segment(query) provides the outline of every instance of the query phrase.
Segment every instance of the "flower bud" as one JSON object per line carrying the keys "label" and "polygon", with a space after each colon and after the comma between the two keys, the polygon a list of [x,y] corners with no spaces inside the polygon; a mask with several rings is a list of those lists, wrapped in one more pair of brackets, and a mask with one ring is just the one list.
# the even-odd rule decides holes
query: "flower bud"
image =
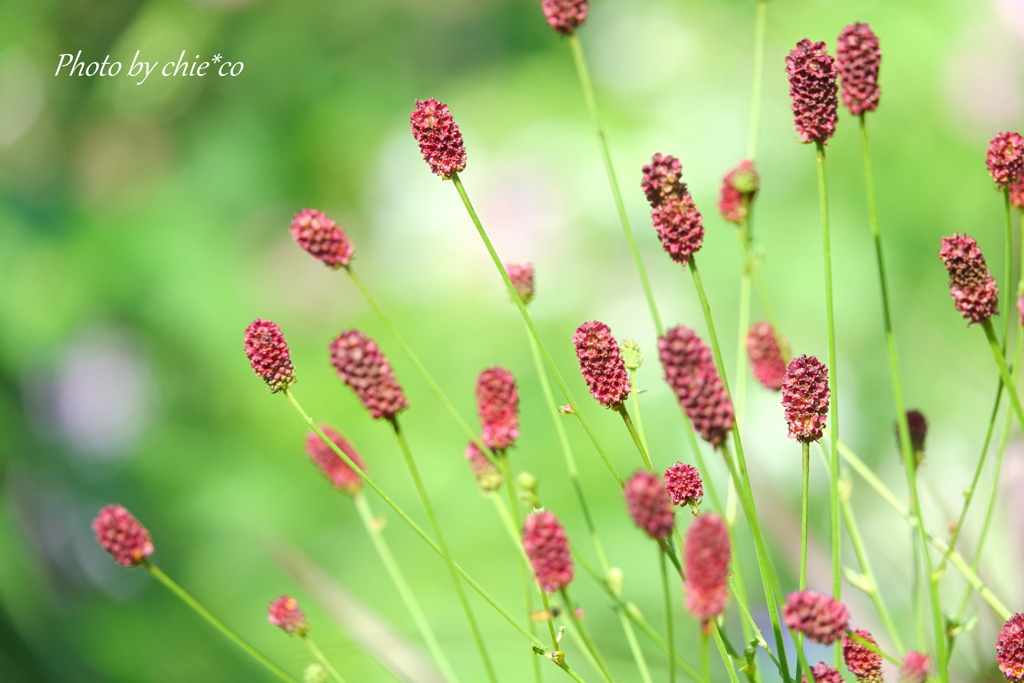
{"label": "flower bud", "polygon": [[746,340],[746,347],[754,376],[765,388],[774,391],[779,391],[782,387],[786,371],[786,365],[778,337],[772,325],[766,322],[757,322],[751,325]]}
{"label": "flower bud", "polygon": [[289,635],[303,637],[311,630],[305,615],[294,598],[287,596],[281,596],[270,604],[268,611],[268,621],[272,624],[279,627]]}
{"label": "flower bud", "polygon": [[101,509],[92,524],[98,542],[113,558],[117,563],[127,567],[133,567],[144,563],[147,557],[153,553],[154,549],[149,532],[129,511],[120,505],[112,504]]}
{"label": "flower bud", "polygon": [[855,23],[845,27],[837,39],[836,59],[842,90],[843,105],[856,117],[876,110],[880,99],[879,75],[881,52],[878,39],[867,23]]}
{"label": "flower bud", "polygon": [[827,367],[813,356],[801,356],[792,360],[787,367],[782,387],[782,404],[785,409],[785,416],[789,429],[788,437],[804,442],[814,442],[822,437],[829,409],[830,393]]}
{"label": "flower bud", "polygon": [[496,366],[481,372],[477,379],[476,392],[477,412],[482,424],[482,440],[491,450],[502,450],[513,446],[519,434],[518,421],[518,394],[514,377],[508,370]]}
{"label": "flower bud", "polygon": [[467,446],[464,453],[466,460],[468,460],[479,489],[486,493],[496,491],[503,484],[503,476],[501,472],[479,447],[474,442],[470,442]]}
{"label": "flower bud", "polygon": [[1000,671],[1009,679],[1013,681],[1019,681],[1024,680],[1024,614],[1018,613],[1013,615],[1005,623],[997,640],[996,647],[997,660]]}
{"label": "flower bud", "polygon": [[674,510],[665,485],[663,478],[652,472],[640,470],[625,484],[623,490],[629,513],[638,527],[642,529],[653,539],[658,540],[666,538],[671,534],[674,523]]}
{"label": "flower bud", "polygon": [[[914,410],[908,410],[906,413],[912,450],[915,456],[915,465],[920,466],[923,461],[928,425],[925,417],[920,411]],[[902,454],[902,445],[900,437],[900,423],[897,419],[894,429],[894,433],[896,437],[897,448]]]}
{"label": "flower bud", "polygon": [[686,607],[695,618],[704,621],[714,618],[724,610],[727,596],[728,565],[731,557],[731,552],[727,526],[717,514],[709,514],[695,519],[687,531],[684,554],[686,579],[685,583]]}
{"label": "flower bud", "polygon": [[583,24],[587,17],[589,9],[589,3],[585,0],[542,0],[542,9],[549,25],[561,35],[570,35]]}
{"label": "flower bud", "polygon": [[[836,669],[824,662],[818,662],[811,670],[812,676],[814,683],[843,683],[842,675]],[[808,679],[805,675],[803,678],[804,683],[807,683]]]}
{"label": "flower bud", "polygon": [[539,585],[546,593],[554,593],[568,585],[573,580],[574,570],[567,538],[563,527],[555,515],[547,510],[540,510],[529,514],[522,529],[522,543]]}
{"label": "flower bud", "polygon": [[786,58],[786,70],[788,74],[795,128],[802,143],[825,143],[834,133],[837,120],[837,89],[836,82],[837,70],[833,59],[827,52],[824,42],[812,42],[805,38],[799,42]]}
{"label": "flower bud", "polygon": [[466,165],[466,151],[462,136],[450,113],[447,105],[432,98],[426,100],[417,100],[410,118],[413,135],[419,145],[424,158],[434,173],[445,179],[449,179],[452,174],[463,171]]}
{"label": "flower bud", "polygon": [[534,266],[529,262],[519,264],[509,263],[505,264],[505,268],[511,282],[517,294],[524,305],[528,304],[533,300],[535,291],[534,274]]}
{"label": "flower bud", "polygon": [[698,505],[701,501],[703,494],[703,483],[697,468],[678,461],[665,472],[664,479],[667,492],[673,504],[680,506],[687,505]]}
{"label": "flower bud", "polygon": [[[362,487],[363,481],[359,475],[327,444],[314,432],[310,430],[305,443],[305,449],[310,459],[335,487],[351,495],[355,495]],[[365,471],[365,467],[360,456],[348,441],[336,430],[329,426],[323,425],[320,430],[360,468]]]}
{"label": "flower bud", "polygon": [[624,339],[620,344],[620,350],[625,367],[629,370],[636,370],[641,367],[643,360],[643,354],[640,346],[638,342],[632,339]]}
{"label": "flower bud", "polygon": [[928,655],[917,651],[910,651],[905,655],[899,674],[899,683],[925,683],[930,665],[930,659]]}
{"label": "flower bud", "polygon": [[271,389],[272,393],[276,393],[287,388],[296,381],[287,343],[278,325],[273,322],[257,319],[245,330],[245,352],[255,373],[263,379]]}
{"label": "flower bud", "polygon": [[788,628],[804,635],[813,642],[830,645],[843,636],[848,629],[849,614],[845,606],[828,595],[809,590],[794,592],[788,595],[784,609],[784,620]]}
{"label": "flower bud", "polygon": [[573,336],[574,343],[582,374],[593,397],[605,407],[613,407],[627,400],[631,388],[629,379],[619,347],[608,326],[598,320],[581,324]]}
{"label": "flower bud", "polygon": [[346,234],[336,223],[320,211],[308,208],[299,212],[292,221],[290,231],[297,244],[315,258],[322,261],[326,265],[335,269],[348,266],[353,254],[353,246]]}
{"label": "flower bud", "polygon": [[392,368],[374,340],[357,330],[345,330],[329,346],[331,361],[340,379],[344,382],[356,393],[364,407],[369,411],[374,419],[386,418],[390,419],[409,405],[402,389],[395,378]]}
{"label": "flower bud", "polygon": [[988,170],[993,180],[1000,190],[1007,190],[1012,183],[1021,181],[1024,176],[1024,138],[1016,132],[1000,132],[990,142],[986,159]]}

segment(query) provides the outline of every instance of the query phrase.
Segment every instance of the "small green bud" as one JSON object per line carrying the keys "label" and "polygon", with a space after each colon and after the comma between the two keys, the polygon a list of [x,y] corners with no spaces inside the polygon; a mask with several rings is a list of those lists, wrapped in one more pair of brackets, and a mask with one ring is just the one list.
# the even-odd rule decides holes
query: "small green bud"
{"label": "small green bud", "polygon": [[326,683],[329,679],[328,672],[321,664],[315,663],[310,663],[304,671],[304,683]]}
{"label": "small green bud", "polygon": [[620,350],[625,367],[630,370],[636,370],[641,367],[643,360],[643,354],[640,346],[638,342],[632,339],[624,339],[620,344]]}
{"label": "small green bud", "polygon": [[622,570],[617,567],[611,567],[608,571],[607,581],[610,588],[615,595],[620,596],[622,590],[624,578]]}

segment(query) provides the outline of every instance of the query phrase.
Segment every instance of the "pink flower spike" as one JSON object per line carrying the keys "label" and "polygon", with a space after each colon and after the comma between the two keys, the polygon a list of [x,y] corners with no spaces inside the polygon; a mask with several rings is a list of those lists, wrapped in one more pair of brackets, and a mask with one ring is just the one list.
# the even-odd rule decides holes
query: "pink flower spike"
{"label": "pink flower spike", "polygon": [[657,540],[666,538],[671,534],[674,523],[674,509],[666,489],[663,478],[652,472],[640,470],[626,483],[623,489],[629,513],[637,526],[645,531],[650,538]]}
{"label": "pink flower spike", "polygon": [[861,629],[845,636],[842,641],[842,649],[844,661],[849,671],[856,676],[858,683],[882,683],[882,659],[881,655],[873,651],[853,638],[854,634],[859,637],[877,647],[877,643],[868,631]]}
{"label": "pink flower spike", "polygon": [[[362,487],[363,481],[359,475],[327,444],[314,432],[310,430],[305,443],[305,449],[310,459],[335,487],[351,495],[355,495]],[[360,456],[348,441],[336,430],[329,426],[323,425],[320,430],[361,469],[365,471],[365,467]]]}
{"label": "pink flower spike", "polygon": [[955,233],[950,237],[942,237],[939,255],[945,266],[950,279],[949,284],[950,294],[957,309],[970,325],[984,322],[998,313],[998,288],[995,278],[991,275],[983,255],[975,240],[968,236]]}
{"label": "pink flower spike", "polygon": [[485,493],[495,491],[503,484],[503,476],[501,472],[479,447],[474,442],[470,442],[464,452],[465,459],[469,461],[472,473],[476,479],[478,488]]}
{"label": "pink flower spike", "polygon": [[670,498],[675,505],[698,505],[703,497],[703,483],[697,468],[682,462],[678,462],[668,468],[664,475],[666,489]]}
{"label": "pink flower spike", "polygon": [[681,181],[682,171],[681,162],[674,156],[655,153],[652,157],[651,162],[642,168],[643,175],[641,186],[652,208],[658,207],[670,199],[682,197],[687,194],[687,185]]}
{"label": "pink flower spike", "polygon": [[346,234],[336,223],[320,211],[308,208],[299,212],[292,221],[290,231],[297,244],[315,258],[332,268],[348,267],[354,251],[353,246]]}
{"label": "pink flower spike", "polygon": [[721,214],[726,221],[738,224],[743,222],[747,216],[749,203],[760,186],[760,177],[753,162],[749,160],[743,160],[723,178],[718,207]]}
{"label": "pink flower spike", "polygon": [[899,675],[899,683],[925,683],[930,666],[930,659],[928,655],[917,651],[910,651],[905,655]]}
{"label": "pink flower spike", "polygon": [[245,352],[255,373],[265,381],[273,393],[286,389],[296,381],[287,343],[278,325],[272,322],[257,318],[245,331]]}
{"label": "pink flower spike", "polygon": [[727,526],[718,515],[709,514],[695,519],[687,531],[685,546],[685,574],[686,608],[697,619],[704,621],[714,618],[724,610],[727,596],[728,565],[731,555]]}
{"label": "pink flower spike", "polygon": [[790,93],[795,128],[802,143],[824,143],[834,134],[837,121],[837,88],[836,83],[837,71],[834,60],[827,52],[824,41],[813,43],[805,38],[799,42],[786,58],[786,69],[789,79]]}
{"label": "pink flower spike", "polygon": [[[843,683],[842,677],[838,670],[824,662],[819,662],[811,668],[812,676],[814,683]],[[803,678],[804,683],[808,683],[808,679],[805,675]]]}
{"label": "pink flower spike", "polygon": [[113,558],[119,565],[133,567],[144,563],[147,557],[153,553],[154,549],[149,532],[127,509],[120,505],[112,504],[101,509],[93,521],[92,526],[98,542]]}
{"label": "pink flower spike", "polygon": [[843,103],[853,116],[875,111],[879,103],[880,94],[879,75],[881,52],[878,38],[867,23],[855,23],[845,27],[837,39],[836,59],[842,90]]}
{"label": "pink flower spike", "polygon": [[311,630],[305,615],[294,598],[287,596],[282,596],[272,602],[268,610],[268,622],[279,627],[289,635],[303,637]]}
{"label": "pink flower spike", "polygon": [[503,450],[512,446],[519,434],[518,421],[518,394],[514,377],[508,370],[496,366],[480,373],[476,387],[477,412],[482,424],[482,439],[487,447],[493,450]]}
{"label": "pink flower spike", "polygon": [[993,180],[1000,190],[1007,190],[1012,183],[1020,182],[1024,176],[1024,138],[1016,132],[1000,132],[990,142],[986,159],[988,170]]}
{"label": "pink flower spike", "polygon": [[999,670],[1009,679],[1015,681],[1024,680],[1024,614],[1016,613],[1007,620],[1002,628],[996,644],[996,653]]}
{"label": "pink flower spike", "polygon": [[689,194],[670,197],[652,209],[651,218],[663,248],[674,261],[684,266],[697,251],[702,247],[705,231],[702,217]]}
{"label": "pink flower spike", "polygon": [[681,406],[702,438],[717,448],[732,429],[734,421],[733,407],[716,368],[710,351],[707,346],[691,329],[681,325],[670,329],[658,341],[659,356],[664,372],[664,379],[674,391]]}
{"label": "pink flower spike", "polygon": [[593,397],[604,407],[615,407],[627,399],[631,389],[629,377],[623,361],[620,348],[607,325],[597,320],[581,324],[573,336],[574,343],[582,374]]}
{"label": "pink flower spike", "polygon": [[466,165],[466,151],[462,136],[450,113],[447,105],[432,98],[426,100],[417,100],[410,118],[413,135],[419,145],[424,158],[433,172],[444,179],[449,179],[453,173],[462,172]]}
{"label": "pink flower spike", "polygon": [[830,394],[827,367],[813,356],[801,356],[792,360],[787,367],[782,387],[782,401],[789,430],[788,436],[803,442],[813,442],[822,438],[829,408]]}
{"label": "pink flower spike", "polygon": [[331,344],[329,348],[332,363],[340,379],[348,385],[358,396],[363,406],[369,411],[374,419],[386,418],[390,420],[409,405],[402,389],[395,378],[393,370],[374,340],[357,330],[348,330],[342,332]]}
{"label": "pink flower spike", "polygon": [[746,340],[746,347],[754,376],[767,390],[778,391],[782,388],[786,370],[786,365],[780,345],[779,339],[772,325],[767,322],[756,322],[751,325]]}
{"label": "pink flower spike", "polygon": [[563,35],[570,35],[583,24],[587,17],[589,9],[589,3],[585,0],[542,0],[542,9],[548,24],[556,31]]}
{"label": "pink flower spike", "polygon": [[518,296],[524,305],[528,304],[533,300],[535,291],[534,272],[534,268],[531,262],[526,262],[521,264],[509,263],[505,264],[505,268],[508,275]]}
{"label": "pink flower spike", "polygon": [[845,606],[828,595],[809,590],[794,592],[788,595],[784,609],[784,618],[787,628],[803,634],[813,642],[830,645],[843,636],[848,628],[849,615]]}
{"label": "pink flower spike", "polygon": [[544,509],[530,513],[525,521],[522,532],[522,541],[525,552],[530,561],[538,584],[546,593],[554,593],[568,585],[573,580],[574,570],[567,538],[563,527],[554,514]]}

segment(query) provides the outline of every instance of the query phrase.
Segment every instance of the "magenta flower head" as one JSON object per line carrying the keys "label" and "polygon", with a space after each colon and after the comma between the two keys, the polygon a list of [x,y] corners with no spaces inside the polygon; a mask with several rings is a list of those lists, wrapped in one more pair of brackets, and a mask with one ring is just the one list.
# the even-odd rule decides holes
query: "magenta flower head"
{"label": "magenta flower head", "polygon": [[303,637],[311,630],[305,615],[294,598],[287,596],[281,596],[271,603],[268,610],[268,620],[271,624],[279,627],[289,635]]}
{"label": "magenta flower head", "polygon": [[837,121],[837,88],[836,83],[837,71],[833,58],[827,53],[824,41],[813,43],[805,38],[799,42],[786,58],[786,69],[789,79],[791,101],[796,130],[802,143],[824,143],[834,134]]}
{"label": "magenta flower head", "polygon": [[501,472],[479,447],[474,442],[470,442],[467,446],[464,453],[466,460],[468,460],[479,489],[484,492],[492,492],[500,488],[503,482],[503,476]]}
{"label": "magenta flower head", "polygon": [[794,592],[788,595],[784,609],[784,620],[789,629],[804,634],[808,639],[821,644],[830,645],[847,633],[849,616],[846,606],[827,595],[809,590]]}
{"label": "magenta flower head", "polygon": [[830,394],[827,367],[814,357],[805,355],[793,359],[787,367],[782,386],[782,403],[789,429],[788,436],[803,442],[813,442],[822,438],[829,408]]}
{"label": "magenta flower head", "polygon": [[597,320],[580,325],[573,336],[573,340],[583,376],[593,397],[605,407],[614,407],[627,399],[631,388],[629,378],[622,357],[620,348],[607,325]]}
{"label": "magenta flower head", "polygon": [[878,38],[867,23],[855,23],[845,27],[837,38],[836,59],[842,91],[843,105],[855,116],[875,111],[879,103],[880,94],[879,75],[881,52]]}
{"label": "magenta flower head", "polygon": [[342,332],[329,346],[331,361],[340,379],[346,383],[358,396],[363,406],[369,411],[374,419],[386,418],[390,420],[399,412],[410,405],[395,377],[392,368],[374,340],[357,330],[348,330]]}
{"label": "magenta flower head", "polygon": [[674,510],[663,478],[652,472],[645,470],[640,470],[625,485],[623,489],[629,513],[636,525],[642,529],[653,539],[657,540],[666,538],[671,534],[674,523]]}
{"label": "magenta flower head", "polygon": [[751,325],[746,340],[746,346],[752,369],[754,375],[761,385],[770,390],[777,391],[781,390],[786,372],[786,365],[778,337],[772,325],[767,322],[756,322]]}
{"label": "magenta flower head", "polygon": [[92,524],[98,542],[113,558],[119,565],[133,567],[144,563],[147,557],[153,553],[154,549],[149,532],[129,511],[120,505],[112,504],[101,509]]}
{"label": "magenta flower head", "polygon": [[272,322],[257,318],[245,331],[245,352],[255,373],[263,379],[271,389],[272,393],[276,393],[287,388],[296,381],[287,343],[278,325]]}
{"label": "magenta flower head", "polygon": [[996,647],[997,661],[1001,672],[1009,679],[1015,681],[1024,680],[1024,614],[1018,613],[1012,616],[1004,625],[997,640]]}
{"label": "magenta flower head", "polygon": [[[849,671],[856,676],[858,683],[882,683],[882,656],[850,636],[853,634],[847,634],[842,641],[842,649],[844,661]],[[867,630],[857,630],[852,632],[877,648],[877,643]]]}
{"label": "magenta flower head", "polygon": [[[819,662],[811,668],[813,683],[843,683],[842,677],[838,670],[824,662]],[[804,683],[808,683],[808,679],[805,675],[803,678]]]}
{"label": "magenta flower head", "polygon": [[524,305],[528,304],[533,300],[535,291],[534,270],[532,263],[528,262],[519,264],[509,263],[505,264],[505,268],[508,275],[518,296]]}
{"label": "magenta flower head", "polygon": [[542,0],[542,8],[547,22],[554,30],[563,35],[570,35],[583,24],[587,17],[589,8],[588,0]]}
{"label": "magenta flower head", "polygon": [[989,172],[993,180],[1000,190],[1007,190],[1011,183],[1020,181],[1024,175],[1024,138],[1016,132],[1001,132],[992,139],[989,145],[986,160]]}
{"label": "magenta flower head", "polygon": [[659,356],[663,367],[665,380],[675,393],[679,402],[701,437],[716,447],[724,440],[733,426],[734,418],[733,408],[713,361],[710,351],[704,342],[690,329],[683,325],[668,329],[658,341]]}
{"label": "magenta flower head", "polygon": [[948,271],[950,294],[958,311],[969,321],[968,325],[984,322],[997,313],[998,297],[998,289],[995,278],[991,275],[983,255],[975,240],[968,236],[955,233],[950,237],[942,237],[939,255]]}
{"label": "magenta flower head", "polygon": [[651,162],[642,168],[643,175],[641,186],[652,208],[658,207],[669,199],[681,197],[688,193],[686,184],[681,182],[682,171],[681,162],[674,156],[655,153],[652,157]]}
{"label": "magenta flower head", "polygon": [[466,165],[466,151],[462,136],[449,111],[448,106],[432,98],[427,100],[417,100],[410,118],[413,135],[419,145],[424,158],[434,173],[445,179],[449,179],[452,174],[463,171]]}
{"label": "magenta flower head", "polygon": [[675,262],[685,266],[693,254],[701,248],[705,231],[703,226],[702,217],[689,194],[678,197],[671,197],[652,209],[651,218],[663,248]]}
{"label": "magenta flower head", "polygon": [[332,268],[348,267],[353,254],[353,246],[346,234],[336,223],[320,211],[308,208],[299,212],[292,221],[290,231],[297,244],[315,258]]}
{"label": "magenta flower head", "polygon": [[703,485],[698,469],[682,462],[678,462],[668,468],[664,475],[665,486],[672,503],[676,505],[698,505],[703,497]]}
{"label": "magenta flower head", "polygon": [[900,671],[898,679],[899,683],[925,683],[930,666],[930,659],[928,655],[917,651],[910,651],[905,656]]}
{"label": "magenta flower head", "polygon": [[749,204],[760,185],[760,177],[753,162],[749,160],[743,160],[723,178],[718,209],[725,220],[734,223],[742,223],[747,216]]}
{"label": "magenta flower head", "polygon": [[728,566],[731,554],[727,527],[719,515],[709,514],[695,519],[687,531],[685,547],[685,574],[686,608],[697,619],[704,621],[714,618],[724,610],[727,596]]}
{"label": "magenta flower head", "polygon": [[482,424],[482,440],[491,450],[502,450],[512,446],[519,434],[518,423],[518,394],[514,377],[508,370],[496,366],[480,373],[477,381],[476,390],[477,411]]}
{"label": "magenta flower head", "polygon": [[[912,449],[915,455],[915,462],[918,467],[923,461],[928,425],[925,416],[919,410],[907,410],[906,415]],[[902,445],[900,439],[900,423],[897,419],[894,429],[894,433],[896,437],[897,449],[902,451]]]}
{"label": "magenta flower head", "polygon": [[533,512],[527,516],[522,532],[522,541],[525,552],[531,563],[537,582],[545,592],[554,593],[568,585],[573,580],[574,570],[567,538],[563,527],[555,515],[549,511],[541,509]]}
{"label": "magenta flower head", "polygon": [[[310,459],[335,487],[353,496],[361,489],[364,480],[328,445],[314,432],[310,431],[305,443],[305,449]],[[336,430],[329,426],[323,425],[320,430],[361,469],[365,471],[365,466],[360,456],[348,441]]]}

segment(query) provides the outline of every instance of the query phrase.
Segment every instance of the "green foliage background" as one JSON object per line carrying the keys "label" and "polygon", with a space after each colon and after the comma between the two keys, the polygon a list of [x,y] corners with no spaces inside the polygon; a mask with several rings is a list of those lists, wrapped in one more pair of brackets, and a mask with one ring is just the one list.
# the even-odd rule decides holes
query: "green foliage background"
{"label": "green foliage background", "polygon": [[[357,327],[380,340],[412,402],[404,421],[456,558],[517,616],[522,613],[517,557],[489,501],[477,492],[462,455],[465,440],[343,273],[329,272],[294,246],[286,229],[294,212],[319,207],[343,224],[357,247],[356,269],[465,417],[473,417],[473,383],[479,370],[498,363],[515,372],[521,388],[522,437],[512,463],[539,476],[544,503],[561,516],[583,553],[592,554],[530,358],[524,329],[450,185],[429,174],[407,129],[413,99],[434,96],[449,104],[467,142],[469,161],[463,178],[504,259],[536,264],[539,294],[532,310],[553,353],[622,473],[640,466],[625,430],[586,396],[569,339],[577,324],[598,318],[648,351],[638,382],[655,464],[692,461],[678,412],[654,356],[654,333],[617,220],[566,43],[545,25],[536,0],[323,2],[13,0],[0,6],[0,679],[7,681],[251,681],[267,676],[146,575],[113,565],[92,539],[89,523],[102,504],[120,501],[151,529],[159,565],[239,633],[298,677],[308,660],[305,650],[266,623],[265,606],[280,593],[296,594],[310,616],[318,642],[349,681],[393,680],[281,566],[283,538],[416,643],[417,636],[346,498],[328,488],[301,451],[306,430],[288,405],[254,378],[242,352],[242,331],[255,316],[276,320],[287,334],[298,373],[296,393],[315,417],[343,429],[393,498],[426,523],[387,425],[372,422],[327,364],[326,344],[343,328]],[[966,328],[948,300],[938,238],[958,230],[978,237],[1004,292],[1002,205],[984,169],[985,146],[996,131],[1021,127],[1024,15],[1008,1],[780,0],[769,5],[756,226],[767,287],[794,352],[826,356],[820,234],[812,148],[796,144],[782,59],[801,37],[833,41],[844,24],[868,20],[883,42],[882,105],[869,121],[906,395],[933,423],[922,493],[930,527],[941,531],[955,517],[984,433],[997,376],[980,330]],[[627,205],[666,322],[706,329],[690,280],[660,251],[638,184],[640,167],[656,150],[679,156],[708,230],[700,259],[729,368],[736,368],[739,249],[733,230],[714,210],[721,176],[748,152],[754,0],[595,0],[583,37]],[[856,122],[843,110],[829,153],[844,438],[901,497],[906,489],[892,439],[892,409]],[[800,449],[786,438],[778,400],[749,381],[744,433],[760,505],[787,589],[796,585]],[[620,495],[581,430],[567,422],[611,563],[625,570],[626,592],[655,624],[661,623],[655,547],[628,521]],[[404,567],[464,681],[482,680],[483,672],[442,562],[375,500]],[[857,480],[852,492],[884,592],[911,643],[910,530]],[[174,59],[181,51],[246,63],[238,78],[83,78],[52,75],[59,55],[81,49],[85,60]],[[1020,531],[1011,502],[998,519],[981,573],[1011,608],[1021,603]],[[573,587],[591,629],[622,681],[635,675],[616,617],[582,571]],[[527,679],[530,648],[504,621],[473,599],[503,681]],[[955,678],[990,676],[997,617],[979,603],[980,622],[954,654]],[[816,459],[812,482],[815,558],[810,585],[829,586],[826,476]],[[680,652],[696,663],[696,628],[678,602]],[[869,603],[847,585],[855,622],[879,630]],[[740,531],[749,595],[760,594],[748,536]],[[963,549],[974,549],[982,505],[968,520]],[[942,584],[949,603],[958,599],[963,581],[951,573]],[[1019,453],[1008,458],[1009,487],[1019,480]],[[66,426],[65,399],[85,422]],[[580,653],[569,647],[570,661],[594,678]],[[662,678],[665,662],[650,649],[652,669]],[[724,487],[724,469],[707,473]]]}

